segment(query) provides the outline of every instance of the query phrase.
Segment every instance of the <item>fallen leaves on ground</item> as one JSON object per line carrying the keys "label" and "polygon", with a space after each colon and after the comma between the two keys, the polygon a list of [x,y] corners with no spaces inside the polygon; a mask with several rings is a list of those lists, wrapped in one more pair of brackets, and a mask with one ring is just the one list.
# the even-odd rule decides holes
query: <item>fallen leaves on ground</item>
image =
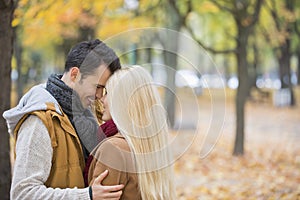
{"label": "fallen leaves on ground", "polygon": [[232,200],[254,199],[263,200],[283,199],[294,200],[300,199],[300,115],[299,108],[276,108],[271,106],[252,104],[248,104],[247,107],[245,134],[245,154],[242,156],[232,156],[235,130],[233,107],[229,105],[221,136],[210,154],[204,158],[200,157],[201,142],[205,139],[205,133],[190,131],[184,131],[176,135],[176,137],[181,137],[185,140],[193,140],[193,143],[187,150],[175,163],[175,167],[177,194],[178,200],[213,200],[217,199]]}

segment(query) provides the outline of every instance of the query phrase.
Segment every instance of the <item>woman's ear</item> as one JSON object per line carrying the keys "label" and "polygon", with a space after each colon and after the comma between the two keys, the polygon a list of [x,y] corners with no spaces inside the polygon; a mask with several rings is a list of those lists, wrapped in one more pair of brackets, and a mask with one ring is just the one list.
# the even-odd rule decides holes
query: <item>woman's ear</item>
{"label": "woman's ear", "polygon": [[81,75],[80,70],[78,67],[72,67],[70,70],[70,77],[72,82],[76,82],[76,80],[80,80]]}

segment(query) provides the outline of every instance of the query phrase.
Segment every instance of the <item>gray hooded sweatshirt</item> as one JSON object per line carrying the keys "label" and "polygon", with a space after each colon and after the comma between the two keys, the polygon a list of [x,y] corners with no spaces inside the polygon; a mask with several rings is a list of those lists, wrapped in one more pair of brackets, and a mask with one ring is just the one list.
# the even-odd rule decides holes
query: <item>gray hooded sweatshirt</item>
{"label": "gray hooded sweatshirt", "polygon": [[[16,142],[16,159],[14,163],[14,167],[12,181],[10,197],[12,199],[26,199],[30,200],[35,199],[47,199],[51,200],[62,199],[90,199],[89,195],[88,188],[81,189],[75,188],[60,189],[58,188],[47,188],[44,184],[47,180],[49,176],[52,164],[52,159],[53,151],[49,134],[47,129],[41,120],[37,117],[31,114],[22,124],[18,133],[18,138]],[[30,89],[22,98],[17,106],[3,113],[3,116],[6,120],[10,135],[13,134],[15,128],[18,122],[25,114],[39,110],[47,110],[46,102],[51,102],[55,104],[56,110],[57,113],[62,114],[58,103],[54,97],[45,89],[45,84],[40,84]]]}
{"label": "gray hooded sweatshirt", "polygon": [[9,133],[12,135],[17,124],[21,118],[25,115],[34,111],[42,110],[46,110],[47,108],[46,102],[54,103],[56,110],[56,112],[62,115],[59,104],[58,103],[54,97],[46,90],[46,86],[45,84],[41,84],[33,87],[22,97],[17,106],[3,113],[3,116],[6,120],[8,128]]}

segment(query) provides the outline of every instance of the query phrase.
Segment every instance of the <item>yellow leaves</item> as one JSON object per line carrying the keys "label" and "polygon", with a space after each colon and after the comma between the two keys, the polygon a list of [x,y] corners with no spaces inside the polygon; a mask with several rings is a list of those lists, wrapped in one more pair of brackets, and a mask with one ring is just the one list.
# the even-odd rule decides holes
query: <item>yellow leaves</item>
{"label": "yellow leaves", "polygon": [[82,7],[83,10],[90,10],[92,6],[92,1],[90,0],[86,0],[84,1],[80,1],[81,5],[79,6]]}
{"label": "yellow leaves", "polygon": [[25,1],[23,0],[19,2],[18,7],[15,12],[15,16],[14,20],[12,24],[14,26],[20,26],[19,30],[22,30],[23,37],[22,41],[23,45],[33,47],[42,48],[42,46],[51,42],[54,44],[58,40],[58,36],[57,32],[58,28],[58,20],[57,15],[61,10],[62,7],[61,4],[62,1],[55,1],[56,3],[52,5],[53,1],[44,1],[37,3],[30,1]]}
{"label": "yellow leaves", "polygon": [[59,22],[64,23],[62,24],[66,24],[74,22],[74,20],[76,20],[80,14],[80,11],[71,7],[69,7],[64,11],[66,12],[61,13],[59,18]]}
{"label": "yellow leaves", "polygon": [[[292,37],[288,27],[290,27],[294,26],[291,24],[297,20],[299,14],[300,13],[295,10],[291,10],[287,9],[286,5],[285,5],[287,1],[265,1],[268,6],[262,7],[261,17],[260,18],[260,22],[264,35],[268,37],[270,42],[269,42],[271,46],[276,47],[283,45],[286,41],[286,39]],[[272,15],[271,11],[276,13],[276,15]]]}
{"label": "yellow leaves", "polygon": [[24,14],[25,15],[21,17],[24,17],[26,19],[35,19],[36,16],[39,11],[42,10],[41,4],[38,4],[34,6],[30,6],[29,9],[28,8]]}
{"label": "yellow leaves", "polygon": [[12,22],[12,27],[16,27],[17,26],[20,24],[20,19],[16,18],[14,18]]}
{"label": "yellow leaves", "polygon": [[146,17],[143,17],[135,18],[130,15],[124,15],[114,18],[105,18],[101,23],[101,25],[98,31],[101,38],[107,38],[115,35],[120,33],[124,31],[127,31],[131,29],[147,27],[151,26],[152,22],[151,20]]}
{"label": "yellow leaves", "polygon": [[143,11],[149,8],[158,4],[159,0],[151,0],[153,1],[149,0],[140,0],[139,3],[139,7],[141,11]]}
{"label": "yellow leaves", "polygon": [[103,13],[107,7],[106,5],[108,5],[102,1],[95,1],[93,7],[91,9],[92,12],[95,13]]}
{"label": "yellow leaves", "polygon": [[106,4],[108,10],[115,10],[123,6],[124,2],[124,0],[115,0],[111,1],[107,1]]}
{"label": "yellow leaves", "polygon": [[74,38],[78,37],[78,29],[87,27],[98,31],[100,36],[105,38],[129,29],[148,26],[151,26],[151,20],[143,17],[137,17],[133,15],[133,13],[124,9],[124,0],[103,1],[85,0],[86,1],[74,0],[48,0],[36,2],[37,1],[20,0],[18,7],[15,12],[15,18],[12,23],[13,26],[19,26],[24,38],[22,41],[25,47],[30,46],[31,48],[42,49],[46,46],[54,46],[60,43],[63,39],[70,38]]}
{"label": "yellow leaves", "polygon": [[28,4],[29,0],[19,0],[18,2],[18,6],[21,7],[22,7]]}
{"label": "yellow leaves", "polygon": [[90,3],[84,2],[89,5],[87,7],[83,6],[83,8],[89,11],[94,15],[99,17],[103,17],[106,13],[112,12],[116,12],[118,9],[122,8],[123,4],[123,0],[119,0],[105,1],[99,1],[89,0],[91,1]]}

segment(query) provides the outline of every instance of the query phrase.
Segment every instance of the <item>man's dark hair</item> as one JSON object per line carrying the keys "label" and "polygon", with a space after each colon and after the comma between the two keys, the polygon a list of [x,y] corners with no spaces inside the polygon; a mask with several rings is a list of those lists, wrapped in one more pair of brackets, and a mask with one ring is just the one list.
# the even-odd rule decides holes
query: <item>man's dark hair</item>
{"label": "man's dark hair", "polygon": [[67,72],[73,67],[78,67],[82,75],[82,80],[86,76],[94,73],[95,69],[102,65],[106,65],[112,74],[117,70],[121,68],[120,61],[118,57],[113,50],[104,43],[98,39],[94,39],[96,40],[82,42],[73,47],[68,54],[67,59],[65,65],[65,72]]}

